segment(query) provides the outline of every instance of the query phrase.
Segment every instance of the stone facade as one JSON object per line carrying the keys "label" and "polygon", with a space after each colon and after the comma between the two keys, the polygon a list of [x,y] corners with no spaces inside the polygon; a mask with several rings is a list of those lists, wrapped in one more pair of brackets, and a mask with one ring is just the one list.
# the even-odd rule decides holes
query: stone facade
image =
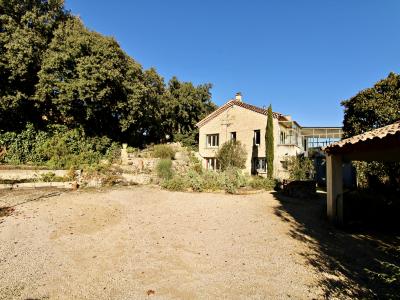
{"label": "stone facade", "polygon": [[[242,100],[231,100],[207,117],[198,123],[199,131],[199,155],[205,168],[213,168],[217,164],[214,159],[219,148],[227,141],[234,138],[242,143],[245,147],[247,154],[245,172],[252,174],[266,175],[265,156],[265,135],[267,120],[266,110],[246,104],[242,104]],[[273,125],[274,129],[274,177],[284,179],[288,176],[284,162],[287,156],[292,156],[297,155],[303,152],[302,145],[302,139],[300,135],[294,135],[292,130],[294,122],[289,117],[274,113]],[[218,138],[218,142],[214,141]]]}

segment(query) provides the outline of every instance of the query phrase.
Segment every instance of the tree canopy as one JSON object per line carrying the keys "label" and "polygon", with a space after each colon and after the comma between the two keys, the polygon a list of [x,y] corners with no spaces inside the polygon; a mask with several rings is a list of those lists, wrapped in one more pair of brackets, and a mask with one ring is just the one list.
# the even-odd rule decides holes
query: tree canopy
{"label": "tree canopy", "polygon": [[71,129],[81,128],[90,136],[107,136],[116,141],[126,141],[135,146],[172,139],[182,138],[193,133],[196,122],[216,108],[211,99],[211,84],[194,85],[190,82],[183,82],[174,77],[166,84],[154,68],[143,70],[142,66],[123,51],[114,39],[87,29],[79,18],[66,11],[62,0],[0,0],[0,128],[4,131],[22,131],[29,123],[40,129],[53,125],[63,125]]}
{"label": "tree canopy", "polygon": [[[400,74],[390,73],[388,77],[376,83],[373,87],[365,89],[353,97],[342,102],[344,109],[344,117],[343,128],[345,137],[350,137],[377,128],[390,124],[400,119]],[[396,178],[400,178],[400,165],[397,163],[383,163],[373,162],[371,163],[357,163],[357,169],[359,181],[364,184],[379,181],[383,182],[387,180],[394,185],[396,185]]]}
{"label": "tree canopy", "polygon": [[358,134],[380,127],[390,124],[400,119],[400,74],[390,73],[388,77],[378,82],[372,87],[364,90],[348,100],[343,101],[342,104],[345,108],[344,115],[344,125],[343,127],[346,138]]}

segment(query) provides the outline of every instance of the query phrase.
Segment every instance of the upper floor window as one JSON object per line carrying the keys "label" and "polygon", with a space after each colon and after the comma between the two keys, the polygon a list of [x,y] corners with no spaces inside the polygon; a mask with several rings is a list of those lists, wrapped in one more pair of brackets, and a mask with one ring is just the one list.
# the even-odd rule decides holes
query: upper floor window
{"label": "upper floor window", "polygon": [[254,137],[253,139],[254,145],[258,145],[256,146],[260,145],[261,139],[261,135],[260,130],[254,130]]}
{"label": "upper floor window", "polygon": [[234,141],[236,141],[236,132],[231,132],[230,135],[230,139]]}
{"label": "upper floor window", "polygon": [[211,135],[206,135],[206,142],[207,147],[218,147],[219,145],[219,134],[209,134]]}
{"label": "upper floor window", "polygon": [[280,144],[286,144],[286,132],[282,131],[280,133]]}

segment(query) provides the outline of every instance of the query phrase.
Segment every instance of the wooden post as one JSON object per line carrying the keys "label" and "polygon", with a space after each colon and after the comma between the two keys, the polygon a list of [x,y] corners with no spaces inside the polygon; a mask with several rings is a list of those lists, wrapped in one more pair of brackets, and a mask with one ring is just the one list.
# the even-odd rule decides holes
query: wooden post
{"label": "wooden post", "polygon": [[342,157],[338,155],[327,155],[326,162],[327,160],[327,214],[329,219],[339,225],[343,225],[343,188],[342,165]]}

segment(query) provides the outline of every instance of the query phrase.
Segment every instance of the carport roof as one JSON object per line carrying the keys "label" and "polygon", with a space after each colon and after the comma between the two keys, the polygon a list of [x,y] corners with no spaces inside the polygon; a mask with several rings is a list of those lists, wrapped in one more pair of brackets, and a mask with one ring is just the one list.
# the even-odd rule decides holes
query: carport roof
{"label": "carport roof", "polygon": [[[342,154],[350,159],[359,160],[380,160],[384,161],[388,159],[393,160],[393,158],[397,160],[400,156],[400,121],[395,122],[395,123],[379,128],[339,141],[328,146],[323,149],[327,154]],[[388,154],[388,156],[384,155]]]}

